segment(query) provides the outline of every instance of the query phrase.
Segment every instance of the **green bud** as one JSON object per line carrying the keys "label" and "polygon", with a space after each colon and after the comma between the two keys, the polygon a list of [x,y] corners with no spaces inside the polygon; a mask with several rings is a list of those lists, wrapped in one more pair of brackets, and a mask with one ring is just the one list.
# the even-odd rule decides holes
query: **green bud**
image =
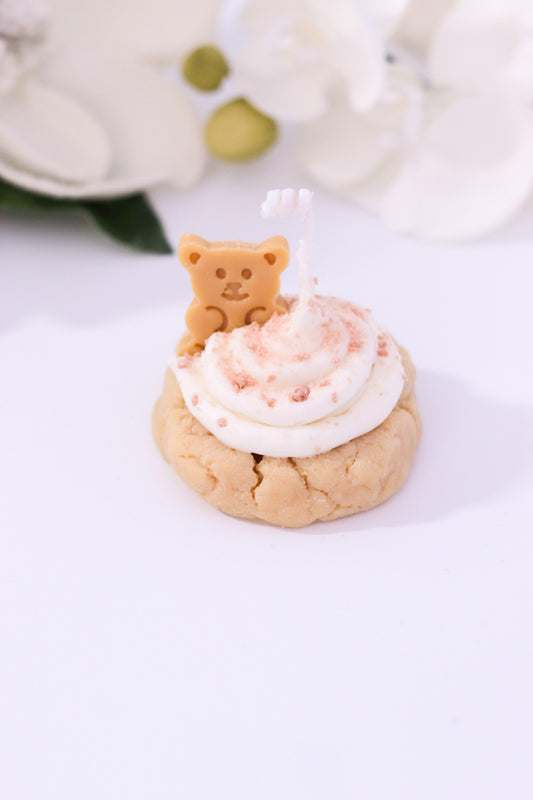
{"label": "green bud", "polygon": [[224,160],[245,161],[257,157],[273,145],[277,137],[277,124],[272,118],[262,113],[255,108],[244,98],[239,98],[219,107],[209,118],[206,129],[206,139],[209,148],[214,155]]}
{"label": "green bud", "polygon": [[208,92],[216,90],[218,88],[229,71],[229,67],[224,55],[217,47],[210,45],[205,45],[197,48],[190,53],[184,62],[182,68],[183,77],[193,86],[199,90]]}

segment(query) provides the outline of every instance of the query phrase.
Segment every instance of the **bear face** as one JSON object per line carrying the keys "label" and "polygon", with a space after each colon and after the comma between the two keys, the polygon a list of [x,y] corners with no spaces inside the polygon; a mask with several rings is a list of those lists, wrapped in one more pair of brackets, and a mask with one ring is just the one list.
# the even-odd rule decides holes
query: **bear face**
{"label": "bear face", "polygon": [[198,236],[189,234],[181,237],[178,252],[180,260],[189,272],[195,297],[186,314],[186,322],[190,335],[180,348],[182,352],[195,352],[202,348],[207,338],[215,331],[229,331],[236,327],[255,322],[263,323],[275,312],[283,314],[287,306],[278,297],[280,286],[280,275],[289,262],[289,250],[287,240],[281,236],[274,236],[259,244],[247,244],[240,242],[209,242]]}

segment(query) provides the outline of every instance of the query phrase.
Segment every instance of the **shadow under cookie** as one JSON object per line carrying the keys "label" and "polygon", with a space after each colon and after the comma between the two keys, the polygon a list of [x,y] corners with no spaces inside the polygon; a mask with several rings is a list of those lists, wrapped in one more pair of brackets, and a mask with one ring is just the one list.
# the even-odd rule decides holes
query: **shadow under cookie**
{"label": "shadow under cookie", "polygon": [[400,348],[406,379],[403,391],[392,413],[375,429],[330,451],[306,458],[276,458],[234,450],[221,442],[192,416],[185,404],[173,372],[168,368],[162,394],[155,406],[153,414],[153,434],[162,455],[184,481],[211,505],[235,517],[258,520],[284,527],[302,527],[317,521],[327,521],[369,509],[385,501],[400,488],[409,473],[422,430],[414,389],[416,371],[407,352]]}

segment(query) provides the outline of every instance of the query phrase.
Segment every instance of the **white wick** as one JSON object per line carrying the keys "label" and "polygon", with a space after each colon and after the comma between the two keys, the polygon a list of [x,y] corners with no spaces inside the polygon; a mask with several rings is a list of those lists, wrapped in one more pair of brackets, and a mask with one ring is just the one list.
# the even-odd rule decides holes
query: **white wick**
{"label": "white wick", "polygon": [[301,219],[303,227],[303,234],[297,250],[299,282],[299,300],[301,304],[314,295],[314,282],[311,269],[312,246],[313,238],[312,203],[313,192],[304,188],[298,191],[293,189],[275,190],[268,191],[266,200],[261,204],[261,214],[263,218],[297,216]]}

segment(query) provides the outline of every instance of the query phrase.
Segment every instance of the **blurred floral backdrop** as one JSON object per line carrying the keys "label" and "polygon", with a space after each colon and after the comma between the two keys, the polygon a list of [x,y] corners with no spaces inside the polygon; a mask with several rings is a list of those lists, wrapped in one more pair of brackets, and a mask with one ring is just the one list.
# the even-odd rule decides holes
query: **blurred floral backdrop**
{"label": "blurred floral backdrop", "polygon": [[533,191],[533,2],[525,0],[250,0],[0,0],[0,207],[66,210],[81,207],[109,234],[142,251],[169,252],[169,244],[143,191],[168,181],[182,191],[201,179],[207,158],[246,161],[263,155],[288,125],[296,129],[296,156],[312,183],[341,194],[377,215],[390,230],[436,241],[472,240],[506,223],[523,207]]}

